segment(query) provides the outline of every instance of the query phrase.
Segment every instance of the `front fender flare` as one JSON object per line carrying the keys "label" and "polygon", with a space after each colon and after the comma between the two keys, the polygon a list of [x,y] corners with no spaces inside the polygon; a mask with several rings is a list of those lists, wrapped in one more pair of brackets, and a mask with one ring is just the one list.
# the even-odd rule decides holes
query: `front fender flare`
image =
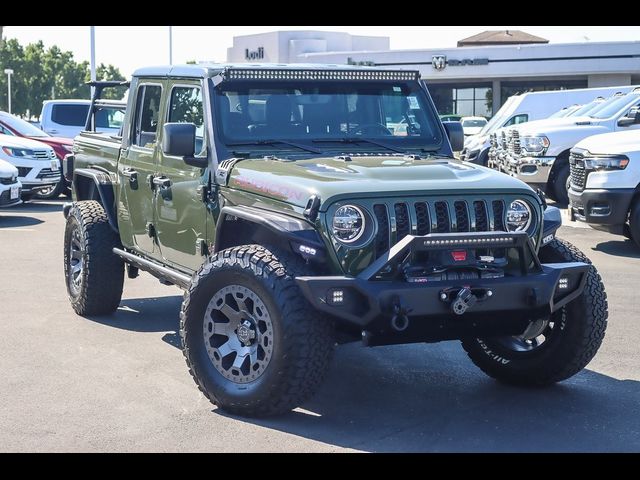
{"label": "front fender flare", "polygon": [[287,242],[292,251],[300,255],[307,260],[321,261],[326,257],[326,250],[325,245],[317,231],[312,224],[304,220],[294,217],[270,211],[248,206],[226,206],[221,209],[216,226],[216,239],[214,249],[214,253],[218,252],[225,243],[225,225],[229,219],[241,219],[260,226]]}

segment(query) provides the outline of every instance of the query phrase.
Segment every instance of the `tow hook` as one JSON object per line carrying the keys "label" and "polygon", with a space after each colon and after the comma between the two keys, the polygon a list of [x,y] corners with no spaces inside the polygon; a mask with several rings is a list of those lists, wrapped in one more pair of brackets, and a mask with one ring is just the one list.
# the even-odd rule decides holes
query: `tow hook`
{"label": "tow hook", "polygon": [[408,315],[412,310],[402,306],[399,298],[397,296],[393,298],[393,314],[391,320],[391,325],[394,330],[398,332],[401,332],[405,330],[409,327],[409,320]]}
{"label": "tow hook", "polygon": [[472,289],[468,287],[464,287],[462,288],[451,288],[441,291],[440,296],[440,300],[444,302],[449,303],[454,314],[459,315],[463,315],[466,311],[470,309],[477,303],[485,300],[493,295],[492,290],[480,289]]}

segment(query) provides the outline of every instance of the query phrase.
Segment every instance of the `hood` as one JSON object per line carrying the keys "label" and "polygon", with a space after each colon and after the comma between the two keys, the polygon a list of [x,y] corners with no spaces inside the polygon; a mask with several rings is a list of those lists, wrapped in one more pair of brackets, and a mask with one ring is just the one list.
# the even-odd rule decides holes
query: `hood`
{"label": "hood", "polygon": [[576,128],[576,126],[598,125],[598,120],[588,117],[569,117],[567,118],[547,119],[528,122],[516,127],[521,136],[543,134],[548,131],[552,131]]}
{"label": "hood", "polygon": [[593,154],[623,154],[640,151],[640,130],[631,130],[621,132],[609,133],[591,136],[578,143],[575,148],[584,149]]}
{"label": "hood", "polygon": [[36,149],[50,149],[51,147],[41,142],[33,140],[26,138],[7,135],[0,134],[0,146],[17,148]]}
{"label": "hood", "polygon": [[457,193],[463,195],[467,192],[480,193],[494,193],[498,191],[532,193],[531,188],[517,179],[484,167],[447,158],[417,159],[401,156],[354,156],[348,161],[333,157],[325,157],[292,161],[273,159],[249,159],[240,161],[235,164],[228,178],[229,187],[286,202],[304,208],[312,194],[321,197],[323,210],[331,203],[341,197],[354,198]]}
{"label": "hood", "polygon": [[4,161],[5,160],[0,159],[0,178],[10,178],[14,176],[18,177],[18,172],[17,168],[8,162]]}
{"label": "hood", "polygon": [[463,127],[464,135],[470,136],[475,135],[476,135],[481,131],[483,127]]}
{"label": "hood", "polygon": [[27,137],[30,139],[44,143],[48,145],[62,145],[73,146],[73,140],[68,138],[58,137]]}

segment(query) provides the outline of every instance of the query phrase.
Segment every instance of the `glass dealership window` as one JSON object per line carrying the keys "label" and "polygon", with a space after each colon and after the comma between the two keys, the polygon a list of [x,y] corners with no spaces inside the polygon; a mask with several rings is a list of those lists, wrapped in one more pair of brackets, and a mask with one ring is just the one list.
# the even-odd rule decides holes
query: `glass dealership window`
{"label": "glass dealership window", "polygon": [[493,103],[492,90],[489,86],[475,85],[460,87],[442,85],[429,85],[430,92],[440,115],[449,114],[456,114],[464,116],[483,116],[488,118],[492,116],[492,101]]}

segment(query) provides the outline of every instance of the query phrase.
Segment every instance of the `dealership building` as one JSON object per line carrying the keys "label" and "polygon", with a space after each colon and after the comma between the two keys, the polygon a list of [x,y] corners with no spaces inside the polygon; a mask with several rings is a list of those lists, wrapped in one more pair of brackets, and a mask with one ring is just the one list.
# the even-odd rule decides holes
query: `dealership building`
{"label": "dealership building", "polygon": [[524,32],[507,30],[484,32],[459,41],[457,47],[449,48],[404,50],[391,50],[389,37],[351,35],[343,32],[305,31],[281,31],[234,37],[233,46],[228,49],[227,60],[231,62],[322,63],[370,65],[399,69],[418,69],[426,81],[440,113],[492,116],[510,95],[531,91],[566,89],[640,84],[640,42],[591,42],[559,44],[549,44],[547,40]]}

